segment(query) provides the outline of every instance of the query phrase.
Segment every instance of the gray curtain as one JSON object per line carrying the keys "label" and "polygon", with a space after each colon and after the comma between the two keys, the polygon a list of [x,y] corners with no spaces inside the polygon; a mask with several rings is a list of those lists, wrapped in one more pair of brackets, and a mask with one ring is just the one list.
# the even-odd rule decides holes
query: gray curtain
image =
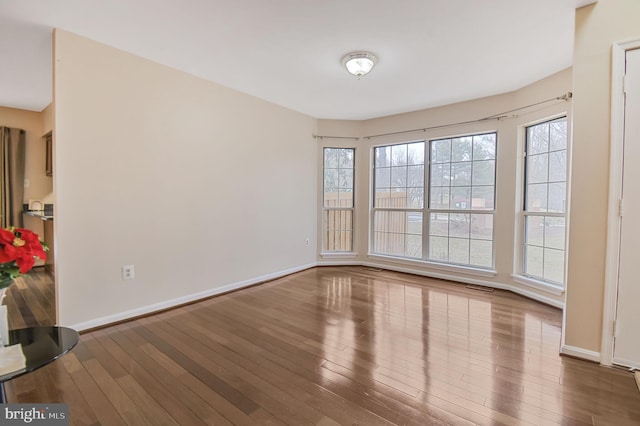
{"label": "gray curtain", "polygon": [[0,127],[0,227],[6,227],[10,226],[23,227],[23,219],[22,215],[23,207],[24,184],[25,170],[25,131],[21,129],[10,128],[6,127]]}

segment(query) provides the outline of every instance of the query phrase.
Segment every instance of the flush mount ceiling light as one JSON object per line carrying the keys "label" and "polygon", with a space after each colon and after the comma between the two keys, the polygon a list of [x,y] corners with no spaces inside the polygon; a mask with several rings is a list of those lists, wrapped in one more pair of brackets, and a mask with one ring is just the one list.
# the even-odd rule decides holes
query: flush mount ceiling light
{"label": "flush mount ceiling light", "polygon": [[348,72],[359,78],[365,75],[371,71],[377,61],[376,56],[371,53],[362,51],[348,53],[342,60],[343,65],[347,68]]}

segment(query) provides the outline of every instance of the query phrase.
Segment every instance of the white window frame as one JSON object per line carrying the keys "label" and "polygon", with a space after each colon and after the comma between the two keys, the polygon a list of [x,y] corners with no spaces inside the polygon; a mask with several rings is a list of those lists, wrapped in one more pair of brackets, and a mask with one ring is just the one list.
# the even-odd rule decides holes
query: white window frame
{"label": "white window frame", "polygon": [[[354,252],[355,236],[355,178],[356,168],[355,170],[356,149],[351,147],[339,147],[327,146],[322,148],[322,216],[321,220],[322,224],[322,255],[352,255]],[[351,184],[352,194],[352,202],[351,207],[326,207],[325,192],[325,153],[327,149],[348,150],[352,151],[352,155],[353,161],[351,170],[353,171]],[[330,230],[327,228],[328,224],[327,218],[330,212],[342,212],[345,211],[350,212],[351,216],[351,229],[350,250],[331,250],[327,248],[328,244],[328,237]]]}
{"label": "white window frame", "polygon": [[[567,264],[567,245],[569,230],[569,211],[569,185],[570,155],[569,118],[567,112],[559,114],[522,125],[521,129],[522,141],[521,150],[522,156],[520,194],[518,198],[519,210],[517,225],[516,241],[517,247],[516,253],[515,272],[512,277],[516,283],[524,285],[556,295],[561,295],[565,292]],[[534,126],[559,120],[565,119],[567,126],[567,138],[565,150],[566,155],[565,204],[564,213],[550,212],[532,212],[526,210],[527,172],[527,146],[528,142],[527,129]],[[559,283],[536,276],[525,272],[526,260],[526,217],[537,217],[564,218],[565,228],[563,255],[564,260],[563,277],[563,282]]]}
{"label": "white window frame", "polygon": [[[371,197],[369,241],[369,256],[382,259],[394,259],[403,262],[417,261],[428,264],[437,269],[452,271],[465,271],[472,274],[476,272],[482,276],[495,276],[495,218],[497,198],[497,168],[498,132],[494,130],[489,130],[472,133],[434,138],[427,140],[413,140],[384,144],[372,147],[371,154],[372,159],[370,168],[371,172]],[[494,200],[493,209],[489,210],[465,209],[432,209],[430,205],[430,193],[431,187],[430,183],[431,165],[430,158],[432,142],[447,139],[453,139],[463,137],[470,137],[491,134],[495,135],[495,160],[493,192]],[[429,259],[429,226],[431,213],[476,214],[491,214],[494,220],[491,238],[492,245],[491,256],[491,266],[483,266],[466,263],[456,263]],[[398,145],[407,145],[420,142],[424,142],[424,178],[423,183],[424,203],[422,208],[395,208],[375,207],[376,186],[375,175],[376,171],[375,158],[375,152],[376,148],[390,147]],[[410,257],[379,252],[375,251],[375,213],[382,211],[389,211],[407,213],[417,212],[422,214],[422,252],[420,257]]]}

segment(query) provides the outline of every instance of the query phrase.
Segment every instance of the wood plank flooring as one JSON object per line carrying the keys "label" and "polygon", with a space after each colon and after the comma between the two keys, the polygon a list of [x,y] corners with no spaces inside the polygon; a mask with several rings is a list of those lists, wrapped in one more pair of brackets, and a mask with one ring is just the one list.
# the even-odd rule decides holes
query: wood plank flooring
{"label": "wood plank flooring", "polygon": [[[632,373],[559,356],[561,311],[504,291],[485,292],[467,289],[464,285],[387,271],[375,271],[359,267],[320,267],[171,311],[81,335],[81,341],[71,353],[42,369],[6,384],[9,402],[64,402],[70,405],[71,424],[84,425],[262,425],[475,425],[640,425],[640,396]],[[9,309],[18,309],[22,314],[12,316],[15,326],[47,323],[46,308],[36,308],[28,315],[20,300],[8,301]]]}

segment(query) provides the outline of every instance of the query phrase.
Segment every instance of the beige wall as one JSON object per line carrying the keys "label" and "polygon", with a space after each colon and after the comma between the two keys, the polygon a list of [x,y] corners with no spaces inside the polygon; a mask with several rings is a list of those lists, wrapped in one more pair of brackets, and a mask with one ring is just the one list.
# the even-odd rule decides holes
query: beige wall
{"label": "beige wall", "polygon": [[24,129],[26,132],[26,148],[25,179],[28,179],[29,185],[24,188],[24,202],[27,203],[29,199],[45,201],[52,190],[53,185],[51,177],[46,176],[45,169],[45,143],[43,137],[43,113],[18,109],[4,107],[0,107],[0,125]]}
{"label": "beige wall", "polygon": [[[60,323],[86,328],[206,294],[263,277],[312,265],[315,261],[317,215],[315,119],[58,29],[54,36],[54,88],[56,157],[56,251]],[[135,264],[135,280],[121,281],[121,265]],[[306,237],[311,238],[311,247],[304,247]]]}
{"label": "beige wall", "polygon": [[[363,121],[320,120],[318,124],[318,134],[332,136],[359,136],[360,140],[328,139],[319,140],[319,171],[322,166],[321,147],[356,147],[356,234],[355,249],[358,261],[386,267],[515,290],[520,293],[559,306],[564,303],[564,296],[517,283],[512,277],[520,246],[515,242],[521,225],[516,222],[516,212],[521,204],[522,176],[517,164],[522,160],[524,125],[547,118],[570,113],[571,102],[554,102],[520,112],[518,117],[497,121],[490,121],[380,137],[368,139],[362,136],[383,134],[470,121],[560,96],[571,90],[571,69],[567,69],[515,92],[446,106]],[[448,136],[491,131],[498,131],[496,206],[494,239],[495,249],[495,276],[484,274],[465,273],[463,269],[440,268],[432,264],[399,260],[387,260],[379,256],[368,256],[368,242],[370,214],[372,147],[392,143],[431,139]],[[341,261],[340,257],[319,255],[320,263],[336,263]],[[322,182],[320,171],[318,182]],[[319,206],[323,202],[320,195]]]}
{"label": "beige wall", "polygon": [[596,352],[600,350],[604,284],[609,173],[611,60],[611,47],[614,42],[634,38],[640,38],[640,3],[636,0],[602,0],[595,4],[577,10],[573,75],[574,95],[574,133],[572,206],[567,300],[566,307],[565,342],[569,346]]}

